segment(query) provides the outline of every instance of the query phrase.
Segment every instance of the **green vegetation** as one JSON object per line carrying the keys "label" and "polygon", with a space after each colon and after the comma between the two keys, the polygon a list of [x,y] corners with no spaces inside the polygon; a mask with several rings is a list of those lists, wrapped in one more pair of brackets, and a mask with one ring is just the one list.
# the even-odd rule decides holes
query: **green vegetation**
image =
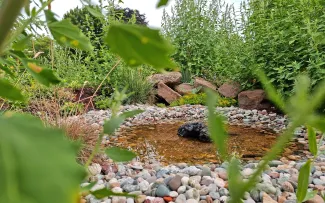
{"label": "green vegetation", "polygon": [[[189,105],[205,105],[207,97],[206,93],[200,93],[198,94],[190,94],[186,95],[175,101],[170,104],[170,106],[174,106]],[[220,97],[217,102],[216,106],[223,107],[235,106],[236,104],[237,103],[235,99],[226,98],[222,98]]]}
{"label": "green vegetation", "polygon": [[[48,9],[50,2],[39,1],[40,6],[30,9],[24,0],[4,0],[1,5],[0,14],[0,96],[2,100],[2,106],[14,104],[25,108],[31,101],[51,98],[55,97],[62,108],[57,108],[57,113],[70,111],[79,112],[82,104],[71,103],[54,88],[71,87],[83,88],[86,84],[97,85],[92,95],[103,92],[102,96],[112,110],[112,117],[105,122],[103,132],[99,135],[94,148],[85,164],[85,169],[89,166],[96,154],[100,152],[100,145],[104,134],[110,135],[128,118],[142,112],[138,110],[117,115],[122,102],[144,102],[153,87],[144,81],[152,69],[144,66],[145,71],[134,66],[143,65],[152,66],[155,71],[167,68],[174,68],[175,64],[170,60],[170,56],[186,70],[190,70],[192,74],[206,77],[215,81],[229,79],[239,81],[247,81],[242,85],[247,88],[261,84],[266,91],[269,99],[290,118],[291,124],[283,133],[270,151],[266,154],[249,179],[244,180],[240,172],[240,161],[230,153],[226,149],[227,136],[221,116],[215,113],[215,105],[229,105],[234,101],[221,99],[213,91],[208,91],[204,94],[190,95],[181,97],[182,103],[201,104],[207,99],[209,128],[210,134],[223,160],[228,162],[228,186],[230,193],[230,203],[242,202],[246,192],[253,188],[268,162],[276,158],[292,138],[296,128],[304,125],[308,127],[309,150],[313,156],[301,167],[298,180],[297,201],[300,203],[313,196],[314,191],[307,191],[310,169],[320,152],[320,144],[323,138],[318,142],[316,138],[316,131],[325,132],[325,119],[315,112],[325,99],[325,82],[320,82],[323,78],[324,11],[322,1],[318,0],[307,1],[259,0],[252,0],[242,6],[241,21],[239,25],[232,8],[220,1],[201,1],[197,2],[185,0],[177,0],[175,9],[170,17],[165,12],[164,23],[165,34],[172,40],[176,48],[174,54],[171,44],[160,35],[158,30],[122,22],[108,23],[107,31],[100,40],[109,47],[109,51],[97,52],[92,41],[67,19],[58,21],[52,11]],[[7,111],[0,115],[0,193],[1,201],[10,203],[31,202],[66,203],[79,201],[80,183],[86,179],[86,170],[74,160],[79,150],[79,144],[65,139],[63,131],[43,123],[34,116]],[[43,48],[47,46],[45,42],[50,41],[48,56],[38,56],[34,46],[30,49],[29,40],[37,41],[38,37],[32,38],[33,28],[44,24],[48,29],[56,42],[44,38],[35,44]],[[136,155],[126,149],[110,148],[104,152],[115,161],[128,161]],[[117,194],[106,188],[91,192],[90,187],[82,191],[99,197],[128,195],[120,193]],[[102,18],[103,12],[96,7],[90,7],[91,15]],[[113,93],[106,91],[105,85],[116,86]],[[164,6],[169,1],[161,0],[156,7]],[[45,11],[46,21],[36,17]],[[24,6],[26,15],[24,19],[20,13]],[[130,94],[141,90],[139,96]],[[52,191],[60,183],[60,190]],[[95,53],[105,59],[99,58],[93,57]],[[258,84],[252,82],[258,77]],[[95,79],[87,75],[93,73]],[[72,50],[77,52],[71,56]],[[85,57],[87,52],[91,57]],[[61,81],[57,76],[63,77]],[[33,96],[27,101],[29,95]]]}

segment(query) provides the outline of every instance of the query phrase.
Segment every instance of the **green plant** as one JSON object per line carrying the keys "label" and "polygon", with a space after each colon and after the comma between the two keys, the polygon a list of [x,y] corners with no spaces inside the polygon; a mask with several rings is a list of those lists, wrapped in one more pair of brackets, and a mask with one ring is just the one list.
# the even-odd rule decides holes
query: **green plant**
{"label": "green plant", "polygon": [[84,108],[84,104],[80,103],[79,103],[68,102],[64,103],[60,110],[60,113],[65,116],[81,114],[83,112]]}
{"label": "green plant", "polygon": [[[193,105],[205,105],[207,96],[206,93],[201,93],[197,94],[190,94],[186,95],[175,101],[170,104],[170,106],[179,106],[188,104]],[[220,107],[227,107],[236,105],[237,101],[235,99],[227,98],[221,98],[221,96],[218,100],[216,105]]]}
{"label": "green plant", "polygon": [[148,81],[147,78],[151,73],[151,72],[147,70],[142,68],[132,69],[131,68],[122,66],[118,69],[117,69],[112,77],[111,82],[118,90],[123,90],[126,86],[127,90],[127,94],[129,94],[128,98],[124,101],[127,103],[145,103],[147,102],[149,97],[153,90],[153,84]]}
{"label": "green plant", "polygon": [[156,104],[156,105],[161,108],[165,108],[167,106],[163,103],[160,103]]}
{"label": "green plant", "polygon": [[192,81],[192,76],[190,70],[183,68],[181,68],[181,76],[182,74],[181,81],[183,83],[191,83]]}

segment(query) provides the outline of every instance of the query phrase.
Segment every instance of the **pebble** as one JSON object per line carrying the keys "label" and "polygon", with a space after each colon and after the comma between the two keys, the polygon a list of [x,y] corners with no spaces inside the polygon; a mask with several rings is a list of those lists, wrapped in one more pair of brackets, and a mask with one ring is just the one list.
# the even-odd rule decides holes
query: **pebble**
{"label": "pebble", "polygon": [[155,193],[157,197],[164,197],[169,195],[170,194],[170,190],[165,186],[161,184],[162,185],[159,185]]}

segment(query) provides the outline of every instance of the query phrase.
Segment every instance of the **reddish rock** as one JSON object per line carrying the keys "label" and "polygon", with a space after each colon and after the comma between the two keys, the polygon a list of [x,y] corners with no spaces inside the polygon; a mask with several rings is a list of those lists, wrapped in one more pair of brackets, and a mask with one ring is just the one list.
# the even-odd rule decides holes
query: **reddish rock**
{"label": "reddish rock", "polygon": [[182,76],[180,72],[166,72],[168,73],[156,74],[155,74],[149,77],[148,80],[156,85],[160,82],[161,82],[169,86],[173,86],[177,85],[181,83],[181,80]]}
{"label": "reddish rock", "polygon": [[238,83],[226,83],[222,85],[218,88],[218,91],[222,96],[230,98],[236,98],[240,92],[241,88],[240,84]]}
{"label": "reddish rock", "polygon": [[311,199],[306,201],[306,203],[324,203],[324,200],[322,199],[323,198],[318,195],[314,195],[316,196]]}
{"label": "reddish rock", "polygon": [[171,197],[164,197],[163,199],[167,202],[170,202],[174,199]]}
{"label": "reddish rock", "polygon": [[158,85],[158,96],[159,96],[165,100],[166,100],[166,102],[170,103],[180,98],[182,96],[176,92],[165,84],[161,82],[159,82]]}
{"label": "reddish rock", "polygon": [[209,82],[202,78],[197,77],[196,79],[195,77],[194,87],[199,87],[212,89],[212,90],[216,91],[216,87],[213,83]]}
{"label": "reddish rock", "polygon": [[211,196],[207,195],[206,198],[207,203],[213,203],[213,198],[212,200]]}
{"label": "reddish rock", "polygon": [[175,86],[175,91],[182,95],[191,94],[193,92],[194,88],[195,87],[188,83],[182,83],[182,84]]}
{"label": "reddish rock", "polygon": [[262,108],[262,101],[266,99],[266,94],[264,90],[259,89],[257,90],[251,90],[240,92],[238,96],[238,103],[240,108],[247,109],[258,109]]}
{"label": "reddish rock", "polygon": [[284,203],[286,201],[286,197],[284,196],[278,196],[278,203]]}

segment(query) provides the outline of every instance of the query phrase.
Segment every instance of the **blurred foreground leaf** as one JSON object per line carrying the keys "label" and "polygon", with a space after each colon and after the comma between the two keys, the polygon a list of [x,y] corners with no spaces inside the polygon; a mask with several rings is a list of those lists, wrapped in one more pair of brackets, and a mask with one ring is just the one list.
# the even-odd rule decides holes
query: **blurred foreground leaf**
{"label": "blurred foreground leaf", "polygon": [[158,5],[157,3],[157,8],[167,5],[167,4],[169,0],[159,0]]}
{"label": "blurred foreground leaf", "polygon": [[23,101],[24,99],[23,95],[22,95],[20,90],[15,87],[7,81],[3,79],[0,78],[0,97],[4,99],[7,99],[13,101]]}
{"label": "blurred foreground leaf", "polygon": [[54,38],[60,45],[75,48],[86,51],[91,51],[94,49],[93,48],[90,41],[81,31],[78,27],[74,25],[68,20],[64,20],[60,21],[56,21],[48,23],[48,26]]}
{"label": "blurred foreground leaf", "polygon": [[308,126],[307,129],[308,137],[309,149],[311,153],[315,156],[316,156],[318,151],[317,148],[316,132],[315,131],[312,127]]}
{"label": "blurred foreground leaf", "polygon": [[0,189],[1,202],[8,202],[12,203],[29,202],[66,203],[77,202],[79,195],[79,185],[86,174],[83,168],[76,163],[76,155],[79,147],[68,141],[64,136],[63,132],[55,129],[45,128],[42,124],[40,120],[31,116],[14,114],[7,113],[0,117]]}
{"label": "blurred foreground leaf", "polygon": [[117,162],[123,162],[130,161],[137,156],[136,155],[136,154],[128,150],[119,148],[117,147],[112,147],[105,150],[106,154],[114,161]]}
{"label": "blurred foreground leaf", "polygon": [[126,193],[115,193],[112,191],[108,189],[104,188],[104,189],[97,190],[95,191],[91,191],[91,194],[95,196],[97,199],[101,199],[107,197],[116,196],[131,197],[135,197],[135,195],[130,195]]}
{"label": "blurred foreground leaf", "polygon": [[298,182],[297,195],[297,199],[299,203],[303,202],[306,196],[309,182],[309,178],[311,167],[311,162],[309,159],[300,169],[299,173]]}
{"label": "blurred foreground leaf", "polygon": [[223,159],[226,159],[227,155],[227,134],[224,128],[224,124],[222,119],[221,117],[216,115],[215,111],[215,107],[217,103],[217,95],[213,92],[207,88],[206,92],[207,96],[208,116],[208,126],[210,137],[213,141],[217,147],[217,150],[220,154]]}
{"label": "blurred foreground leaf", "polygon": [[158,30],[151,29],[143,26],[134,25],[126,24],[115,24],[110,26],[108,33],[105,39],[106,43],[111,47],[111,51],[121,56],[129,66],[137,66],[143,64],[153,65],[152,66],[158,69],[170,68],[174,68],[175,64],[170,60],[169,56],[172,52],[172,46],[167,41],[163,39]]}

